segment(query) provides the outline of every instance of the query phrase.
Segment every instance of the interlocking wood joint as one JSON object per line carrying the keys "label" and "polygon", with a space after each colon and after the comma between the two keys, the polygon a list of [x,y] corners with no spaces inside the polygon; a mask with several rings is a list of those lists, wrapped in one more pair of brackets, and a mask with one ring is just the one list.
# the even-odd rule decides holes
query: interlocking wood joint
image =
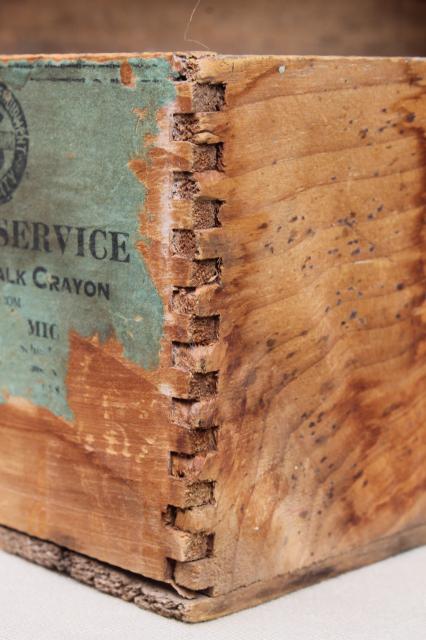
{"label": "interlocking wood joint", "polygon": [[[201,315],[197,309],[197,299],[200,294],[207,295],[216,288],[221,286],[221,255],[200,259],[200,238],[210,230],[220,228],[220,209],[223,203],[220,199],[200,197],[198,181],[201,172],[210,171],[223,172],[223,144],[203,135],[199,128],[200,113],[222,110],[225,104],[225,85],[189,81],[192,97],[192,111],[187,113],[174,113],[170,118],[170,140],[191,145],[192,166],[190,171],[174,171],[172,176],[171,195],[172,201],[188,201],[191,213],[191,228],[176,226],[171,230],[170,251],[172,259],[187,261],[191,280],[183,286],[180,282],[172,287],[171,312],[186,320],[186,331],[172,342],[172,366],[189,373],[189,397],[171,397],[171,415],[178,428],[195,431],[198,445],[194,443],[194,453],[170,451],[169,474],[180,481],[196,495],[200,493],[206,496],[183,508],[172,504],[168,504],[162,518],[166,526],[190,535],[189,549],[184,559],[168,558],[168,572],[172,582],[181,593],[183,585],[179,587],[179,572],[183,563],[201,561],[214,555],[214,532],[208,530],[190,531],[185,530],[196,511],[215,506],[215,492],[216,478],[201,479],[206,461],[216,452],[221,426],[214,421],[214,410],[221,370],[215,368],[214,349],[220,338],[220,314]],[[192,591],[208,593],[212,585]],[[202,414],[204,418],[194,422],[193,415]],[[205,412],[205,402],[209,402],[209,411]],[[204,528],[208,526],[209,520],[205,519]],[[205,494],[206,482],[210,490]]]}

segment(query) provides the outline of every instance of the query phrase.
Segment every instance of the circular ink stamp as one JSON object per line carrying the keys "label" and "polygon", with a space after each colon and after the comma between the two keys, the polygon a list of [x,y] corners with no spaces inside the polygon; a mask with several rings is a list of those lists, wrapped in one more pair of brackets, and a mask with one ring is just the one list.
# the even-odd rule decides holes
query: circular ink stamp
{"label": "circular ink stamp", "polygon": [[16,98],[7,86],[0,82],[0,205],[8,202],[19,185],[26,169],[29,144],[28,129],[24,113],[21,106]]}

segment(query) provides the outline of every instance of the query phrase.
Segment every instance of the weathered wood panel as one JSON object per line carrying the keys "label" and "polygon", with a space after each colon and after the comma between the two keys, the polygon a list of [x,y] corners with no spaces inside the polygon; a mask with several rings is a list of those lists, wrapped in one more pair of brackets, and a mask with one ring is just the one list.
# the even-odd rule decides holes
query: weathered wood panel
{"label": "weathered wood panel", "polygon": [[[221,233],[200,237],[200,256],[222,255],[222,288],[214,299],[220,314],[221,356],[217,421],[220,426],[219,455],[214,464],[218,507],[214,558],[210,562],[214,594],[231,589],[320,564],[331,554],[339,555],[422,524],[426,518],[425,415],[426,406],[424,226],[425,162],[425,66],[423,61],[340,59],[214,58],[200,61],[202,80],[226,82],[226,109],[200,118],[200,127],[224,140],[224,173],[199,176],[200,196],[214,196],[225,202],[220,209]],[[206,583],[206,565],[200,578],[195,563],[183,566],[178,575],[184,584]]]}
{"label": "weathered wood panel", "polygon": [[[190,453],[210,446],[208,438],[182,429],[170,421],[171,396],[191,396],[189,373],[173,368],[170,337],[174,321],[168,312],[170,292],[169,230],[160,220],[166,214],[170,173],[174,160],[160,145],[169,145],[170,113],[177,109],[171,56],[147,56],[128,62],[126,57],[44,58],[6,60],[0,71],[5,88],[2,105],[2,126],[13,132],[8,107],[12,93],[26,116],[29,142],[27,167],[20,184],[8,183],[13,151],[6,150],[2,167],[2,228],[1,269],[2,299],[0,441],[0,522],[155,579],[170,580],[169,560],[201,557],[206,540],[165,526],[163,519],[169,504],[184,508],[204,502],[211,487],[190,485],[168,475],[171,451]],[[108,281],[111,297],[85,296],[72,278]],[[120,263],[113,268],[110,254],[100,261],[108,247],[105,237],[119,229]],[[85,240],[83,257],[75,240],[78,224],[95,231],[94,246]],[[123,243],[127,233],[130,259],[126,264]],[[53,340],[43,335],[44,326],[54,327]],[[55,240],[56,225],[61,225],[62,245]],[[60,284],[51,288],[53,274],[60,274]],[[20,267],[23,287],[12,276]],[[157,210],[166,193],[166,209]],[[68,120],[64,130],[58,128],[65,116]],[[109,96],[124,104],[109,104]]]}

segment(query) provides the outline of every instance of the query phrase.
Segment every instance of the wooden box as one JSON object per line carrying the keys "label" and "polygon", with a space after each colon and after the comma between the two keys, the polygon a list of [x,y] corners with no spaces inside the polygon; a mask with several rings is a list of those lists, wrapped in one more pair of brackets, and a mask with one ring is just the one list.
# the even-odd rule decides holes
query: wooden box
{"label": "wooden box", "polygon": [[0,71],[0,542],[6,549],[159,613],[189,621],[211,619],[422,543],[426,540],[426,409],[425,60],[417,59],[226,56],[211,54],[108,55],[2,57]]}

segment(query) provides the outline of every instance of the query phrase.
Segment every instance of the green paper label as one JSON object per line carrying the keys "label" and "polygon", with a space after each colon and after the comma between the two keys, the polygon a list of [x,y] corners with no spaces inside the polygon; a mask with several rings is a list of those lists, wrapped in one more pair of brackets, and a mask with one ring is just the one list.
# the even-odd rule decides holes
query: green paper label
{"label": "green paper label", "polygon": [[145,189],[128,165],[135,158],[147,158],[146,134],[156,134],[156,117],[159,109],[174,99],[174,88],[168,63],[160,59],[135,59],[129,61],[133,79],[131,85],[120,82],[120,62],[16,62],[0,66],[0,403],[10,396],[23,397],[59,416],[72,419],[72,412],[67,402],[66,381],[69,352],[69,334],[73,331],[84,337],[98,336],[102,342],[113,335],[122,345],[124,357],[146,369],[157,367],[163,326],[163,305],[136,244],[144,241],[140,233],[140,215],[144,207]]}

